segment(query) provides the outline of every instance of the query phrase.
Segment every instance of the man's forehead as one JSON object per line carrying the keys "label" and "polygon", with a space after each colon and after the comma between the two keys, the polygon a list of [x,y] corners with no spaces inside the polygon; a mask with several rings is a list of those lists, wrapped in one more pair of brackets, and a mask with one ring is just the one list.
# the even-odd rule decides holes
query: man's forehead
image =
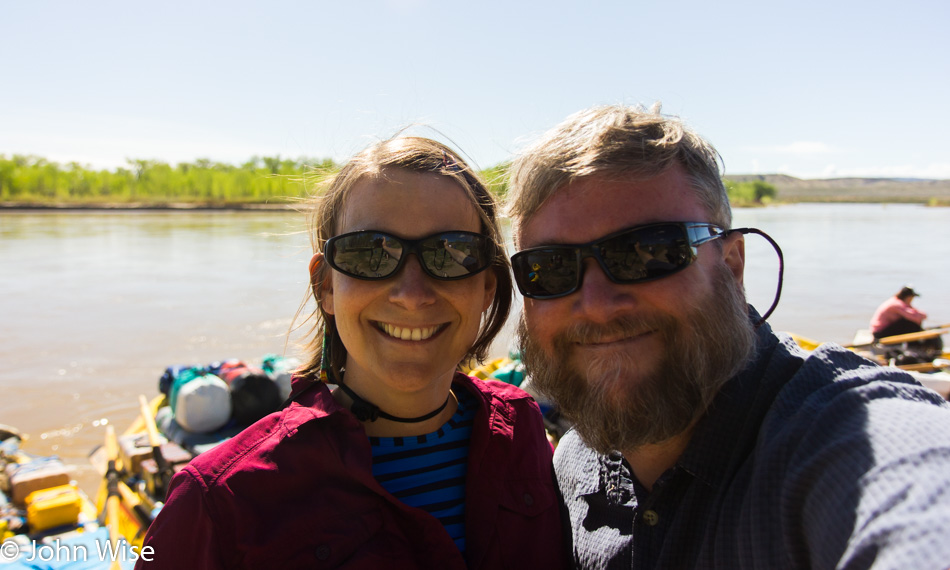
{"label": "man's forehead", "polygon": [[679,168],[672,168],[652,178],[610,178],[595,176],[579,179],[559,189],[516,229],[519,249],[554,243],[585,243],[622,229],[637,225],[666,221],[706,221],[709,217],[686,177]]}

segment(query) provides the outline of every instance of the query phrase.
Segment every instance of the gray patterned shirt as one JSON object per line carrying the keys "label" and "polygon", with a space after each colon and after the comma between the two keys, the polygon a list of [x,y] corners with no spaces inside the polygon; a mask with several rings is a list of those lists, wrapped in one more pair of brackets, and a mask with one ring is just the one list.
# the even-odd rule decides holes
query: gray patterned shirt
{"label": "gray patterned shirt", "polygon": [[742,373],[728,382],[718,395],[676,465],[659,477],[650,493],[638,483],[619,452],[604,457],[587,448],[573,430],[562,440],[554,456],[558,481],[571,520],[575,563],[581,568],[715,568],[719,569],[844,568],[945,569],[950,567],[950,404],[896,369],[877,366],[836,345],[824,345],[810,354],[803,351],[786,335],[774,335],[767,324],[759,328],[755,357]]}

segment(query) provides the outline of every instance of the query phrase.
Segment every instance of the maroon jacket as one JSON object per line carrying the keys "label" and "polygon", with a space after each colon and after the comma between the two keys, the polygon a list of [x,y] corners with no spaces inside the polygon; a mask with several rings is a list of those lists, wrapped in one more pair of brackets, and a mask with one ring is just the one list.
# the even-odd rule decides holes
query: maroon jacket
{"label": "maroon jacket", "polygon": [[466,484],[466,561],[438,520],[424,511],[407,506],[383,489],[371,475],[371,449],[363,428],[350,411],[338,405],[324,385],[304,393],[285,410],[267,416],[228,441],[199,456],[172,479],[166,504],[147,532],[144,545],[154,548],[154,559],[147,567],[174,568],[346,568],[365,569],[442,568],[543,568],[553,570],[566,567],[559,506],[552,477],[551,448],[546,439],[538,406],[521,389],[496,381],[479,381],[458,373],[453,386],[476,394],[480,403],[471,437]]}

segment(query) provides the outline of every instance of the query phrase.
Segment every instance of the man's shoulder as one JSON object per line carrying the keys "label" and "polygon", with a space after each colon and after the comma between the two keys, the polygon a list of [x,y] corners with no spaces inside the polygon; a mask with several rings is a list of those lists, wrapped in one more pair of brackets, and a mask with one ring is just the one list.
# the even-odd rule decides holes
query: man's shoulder
{"label": "man's shoulder", "polygon": [[[786,336],[778,333],[779,342],[766,358],[757,362],[755,375],[731,387],[728,396],[737,403],[728,410],[743,422],[746,438],[738,437],[738,431],[724,432],[730,437],[737,437],[746,451],[736,450],[735,461],[756,466],[756,472],[767,477],[774,483],[784,479],[788,469],[800,467],[803,462],[824,461],[835,462],[835,458],[846,458],[848,453],[862,455],[869,469],[876,462],[875,457],[898,460],[910,448],[908,442],[913,441],[915,447],[928,448],[939,447],[950,427],[950,404],[935,392],[924,387],[908,374],[896,368],[881,366],[838,345],[825,344],[810,352],[802,351]],[[734,418],[722,425],[737,425]],[[737,454],[748,454],[744,460]]]}
{"label": "man's shoulder", "polygon": [[[919,539],[901,531],[911,520],[916,527],[947,525],[945,489],[950,482],[950,439],[950,403],[897,368],[876,365],[837,345],[823,345],[808,355],[778,393],[761,426],[755,448],[745,464],[744,484],[734,492],[744,495],[754,509],[773,509],[789,528],[804,528],[813,558],[831,564],[850,552],[868,554],[887,542],[889,551],[913,550],[918,545],[931,543],[931,538]],[[920,538],[932,531],[919,531]],[[919,567],[911,563],[899,567]]]}
{"label": "man's shoulder", "polygon": [[834,458],[857,454],[863,456],[868,468],[880,461],[899,461],[901,457],[926,449],[945,447],[946,433],[950,432],[950,404],[937,393],[923,386],[908,374],[894,367],[880,366],[842,347],[828,344],[807,355],[793,375],[786,380],[763,418],[754,452],[758,462],[770,463],[775,461],[800,465],[815,460],[834,462]]}

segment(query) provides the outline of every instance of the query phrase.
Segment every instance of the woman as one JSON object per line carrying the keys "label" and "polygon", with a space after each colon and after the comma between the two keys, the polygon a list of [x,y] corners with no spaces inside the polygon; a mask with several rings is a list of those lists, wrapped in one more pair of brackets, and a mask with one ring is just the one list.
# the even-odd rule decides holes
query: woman
{"label": "woman", "polygon": [[311,360],[296,375],[291,405],[192,461],[171,483],[167,503],[149,530],[144,545],[154,547],[153,563],[166,567],[213,568],[448,568],[563,567],[561,521],[550,467],[551,455],[537,405],[521,390],[501,383],[478,381],[457,372],[460,362],[482,358],[510,311],[512,284],[491,195],[463,161],[445,145],[424,138],[404,137],[376,143],[352,159],[335,177],[314,211],[310,279],[318,311]]}

